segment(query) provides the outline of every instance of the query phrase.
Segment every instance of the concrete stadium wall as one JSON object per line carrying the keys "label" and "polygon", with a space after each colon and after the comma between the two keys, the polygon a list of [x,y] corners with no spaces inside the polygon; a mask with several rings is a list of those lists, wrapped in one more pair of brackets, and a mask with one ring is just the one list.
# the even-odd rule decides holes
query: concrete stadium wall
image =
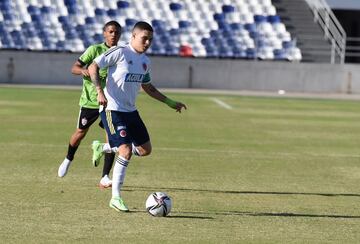
{"label": "concrete stadium wall", "polygon": [[[298,63],[244,60],[179,58],[171,57],[151,57],[152,63],[152,81],[158,88],[197,88],[231,90],[266,91],[272,91],[283,90],[291,92],[322,93],[349,93],[360,94],[360,65],[340,65],[305,63]],[[72,75],[70,71],[72,65],[81,54],[71,53],[12,51],[0,50],[0,83],[28,84],[81,85],[81,77]]]}

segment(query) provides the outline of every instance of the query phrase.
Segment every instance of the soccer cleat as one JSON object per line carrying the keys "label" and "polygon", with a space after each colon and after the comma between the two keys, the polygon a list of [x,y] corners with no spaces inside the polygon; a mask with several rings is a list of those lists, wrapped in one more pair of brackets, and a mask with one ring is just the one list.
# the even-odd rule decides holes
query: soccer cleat
{"label": "soccer cleat", "polygon": [[58,172],[58,176],[60,177],[64,177],[66,175],[70,165],[72,161],[71,161],[66,158],[64,160],[59,167]]}
{"label": "soccer cleat", "polygon": [[123,201],[121,197],[114,197],[110,200],[109,205],[109,206],[119,212],[121,211],[125,212],[129,212],[129,209],[128,208]]}
{"label": "soccer cleat", "polygon": [[108,188],[112,186],[112,180],[107,176],[109,175],[104,175],[106,176],[102,177],[101,181],[100,179],[99,187],[102,189]]}
{"label": "soccer cleat", "polygon": [[97,167],[99,165],[101,157],[102,157],[104,153],[103,151],[103,147],[104,143],[99,142],[101,141],[94,140],[92,144],[93,155],[92,156],[92,160],[94,167]]}

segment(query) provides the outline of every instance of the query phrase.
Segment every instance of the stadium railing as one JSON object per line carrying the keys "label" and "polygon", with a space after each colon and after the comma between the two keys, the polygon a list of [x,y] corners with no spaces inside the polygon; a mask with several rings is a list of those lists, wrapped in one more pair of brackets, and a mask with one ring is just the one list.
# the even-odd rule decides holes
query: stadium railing
{"label": "stadium railing", "polygon": [[328,39],[332,44],[333,48],[331,48],[331,63],[335,63],[337,59],[336,56],[338,56],[341,64],[345,62],[346,44],[346,34],[344,30],[332,11],[328,4],[327,4],[325,0],[306,0],[306,1],[313,12],[314,16],[314,22],[316,22],[320,25],[324,32],[324,37]]}

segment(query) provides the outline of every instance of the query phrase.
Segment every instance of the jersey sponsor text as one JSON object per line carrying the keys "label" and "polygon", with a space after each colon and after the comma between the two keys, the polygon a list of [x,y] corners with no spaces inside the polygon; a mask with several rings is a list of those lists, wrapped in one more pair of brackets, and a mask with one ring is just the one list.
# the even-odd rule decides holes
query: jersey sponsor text
{"label": "jersey sponsor text", "polygon": [[141,83],[143,81],[144,77],[144,75],[142,74],[138,74],[128,73],[127,75],[126,73],[125,82],[137,82]]}

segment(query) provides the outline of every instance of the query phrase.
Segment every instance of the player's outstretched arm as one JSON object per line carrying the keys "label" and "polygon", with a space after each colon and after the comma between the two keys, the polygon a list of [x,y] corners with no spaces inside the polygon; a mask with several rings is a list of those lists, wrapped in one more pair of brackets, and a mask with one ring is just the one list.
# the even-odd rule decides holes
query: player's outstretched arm
{"label": "player's outstretched arm", "polygon": [[147,94],[155,99],[165,103],[170,107],[176,110],[176,112],[182,113],[181,112],[182,108],[187,109],[186,105],[180,102],[174,101],[167,97],[155,88],[151,83],[146,83],[148,84],[142,84],[142,87],[143,89]]}
{"label": "player's outstretched arm", "polygon": [[73,65],[71,69],[71,73],[75,75],[80,75],[89,77],[90,76],[89,72],[85,66],[86,65],[84,65],[77,60]]}
{"label": "player's outstretched arm", "polygon": [[88,68],[91,79],[95,86],[98,94],[97,99],[100,105],[106,106],[107,104],[107,100],[104,93],[102,88],[101,85],[99,74],[99,67],[94,61]]}

